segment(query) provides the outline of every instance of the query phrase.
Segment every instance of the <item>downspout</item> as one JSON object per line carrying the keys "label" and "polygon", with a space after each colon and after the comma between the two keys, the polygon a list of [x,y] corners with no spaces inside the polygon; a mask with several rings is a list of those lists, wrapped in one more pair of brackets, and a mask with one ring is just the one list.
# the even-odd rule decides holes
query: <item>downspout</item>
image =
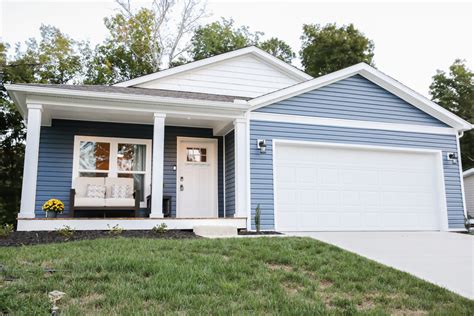
{"label": "downspout", "polygon": [[457,134],[458,160],[458,165],[461,187],[461,192],[463,207],[464,218],[468,218],[467,211],[465,196],[464,180],[463,176],[463,172],[461,154],[460,140],[464,135],[464,130],[459,130]]}

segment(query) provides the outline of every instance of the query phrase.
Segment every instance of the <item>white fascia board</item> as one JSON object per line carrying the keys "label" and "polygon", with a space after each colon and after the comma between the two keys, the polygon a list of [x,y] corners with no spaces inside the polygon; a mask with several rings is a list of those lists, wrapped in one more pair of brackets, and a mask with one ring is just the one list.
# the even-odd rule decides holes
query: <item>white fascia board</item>
{"label": "white fascia board", "polygon": [[328,85],[352,76],[358,74],[396,95],[414,106],[436,118],[459,131],[466,131],[472,129],[473,125],[412,90],[390,77],[363,62],[343,69],[293,86],[279,90],[248,101],[250,105],[250,110],[255,110],[261,107]]}
{"label": "white fascia board", "polygon": [[[112,93],[96,92],[76,90],[64,90],[56,88],[39,87],[33,86],[7,84],[5,87],[13,94],[18,94],[22,93],[29,94],[54,96],[79,98],[99,100],[116,100],[124,102],[135,102],[151,104],[161,104],[177,106],[181,109],[192,108],[207,109],[211,111],[214,110],[229,110],[246,111],[249,105],[238,102],[229,102],[202,100],[164,97],[141,95],[135,95],[119,93]],[[23,102],[19,102],[18,106],[22,107],[26,106]],[[133,110],[134,106],[129,109]]]}
{"label": "white fascia board", "polygon": [[255,112],[251,112],[249,117],[253,120],[302,124],[338,127],[365,129],[369,129],[404,132],[421,133],[433,134],[452,135],[457,135],[457,131],[453,128],[421,125],[392,123],[356,120],[340,119],[316,117],[302,116],[278,114]]}
{"label": "white fascia board", "polygon": [[469,169],[463,172],[463,176],[464,178],[468,177],[472,175],[474,175],[474,168],[470,168],[472,169]]}
{"label": "white fascia board", "polygon": [[269,63],[284,71],[290,75],[301,80],[309,80],[314,78],[298,69],[263,51],[257,47],[251,46],[215,56],[196,61],[183,65],[167,69],[126,81],[114,84],[114,86],[123,87],[128,87],[133,86],[150,81],[173,75],[198,68],[210,65],[219,62],[247,54],[252,54],[259,57]]}

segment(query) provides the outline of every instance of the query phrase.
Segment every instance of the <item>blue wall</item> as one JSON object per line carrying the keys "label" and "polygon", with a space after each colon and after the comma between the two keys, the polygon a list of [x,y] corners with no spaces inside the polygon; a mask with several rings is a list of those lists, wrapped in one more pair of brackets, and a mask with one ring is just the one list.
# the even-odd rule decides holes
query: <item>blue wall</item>
{"label": "blue wall", "polygon": [[[153,125],[148,125],[92,122],[64,120],[53,120],[51,127],[42,127],[41,131],[38,172],[36,200],[36,217],[44,217],[44,213],[41,209],[43,203],[47,200],[54,197],[62,200],[65,204],[66,212],[63,216],[67,216],[69,205],[69,193],[72,181],[73,152],[74,140],[75,135],[106,137],[152,139],[153,133]],[[222,137],[214,137],[211,129],[193,128],[166,126],[165,131],[164,191],[164,195],[172,195],[172,214],[175,215],[176,205],[176,172],[172,169],[176,162],[176,136],[218,138],[218,184],[219,216],[223,215],[224,206],[223,195],[223,144]]]}
{"label": "blue wall", "polygon": [[309,116],[344,119],[411,124],[438,126],[448,126],[426,113],[413,106],[377,85],[359,75],[348,78],[318,89],[298,95],[261,108],[255,111],[257,112]]}
{"label": "blue wall", "polygon": [[251,146],[250,150],[251,158],[251,194],[252,216],[254,216],[255,208],[259,202],[262,209],[262,229],[273,229],[274,221],[273,186],[273,163],[272,159],[274,138],[282,139],[312,141],[334,143],[363,144],[381,146],[404,147],[434,149],[443,151],[443,162],[448,212],[449,228],[463,228],[463,217],[462,196],[459,172],[459,167],[446,159],[446,152],[457,152],[457,143],[455,135],[438,135],[419,133],[404,132],[324,126],[260,121],[252,120],[250,130],[250,144],[255,144],[258,139],[267,139],[267,150],[266,154],[260,154],[256,146]]}
{"label": "blue wall", "polygon": [[234,216],[235,212],[235,150],[234,143],[235,145],[234,136],[234,131],[230,131],[225,137],[225,212],[226,217]]}

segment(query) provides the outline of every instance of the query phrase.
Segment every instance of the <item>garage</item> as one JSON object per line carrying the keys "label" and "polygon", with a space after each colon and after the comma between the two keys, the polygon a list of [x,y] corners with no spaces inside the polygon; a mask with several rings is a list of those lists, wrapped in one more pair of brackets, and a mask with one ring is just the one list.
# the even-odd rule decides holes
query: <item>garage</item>
{"label": "garage", "polygon": [[274,140],[275,228],[280,231],[359,231],[410,230],[438,230],[447,228],[447,215],[441,152],[433,150],[335,144]]}

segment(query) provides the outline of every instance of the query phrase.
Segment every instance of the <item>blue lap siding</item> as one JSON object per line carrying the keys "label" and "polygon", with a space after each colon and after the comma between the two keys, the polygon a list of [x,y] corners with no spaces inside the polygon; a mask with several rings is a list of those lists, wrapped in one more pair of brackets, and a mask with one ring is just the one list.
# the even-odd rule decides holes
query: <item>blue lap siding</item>
{"label": "blue lap siding", "polygon": [[234,131],[230,131],[225,137],[225,200],[225,212],[226,217],[232,217],[235,213],[235,154],[234,144],[235,145],[234,139],[235,135]]}
{"label": "blue lap siding", "polygon": [[[149,125],[113,123],[76,121],[69,120],[53,120],[52,127],[42,127],[41,131],[36,198],[36,217],[44,217],[44,213],[41,209],[42,204],[51,197],[61,199],[65,204],[66,210],[64,216],[67,216],[69,207],[69,193],[72,181],[73,154],[74,140],[74,135],[126,138],[152,139],[153,133],[153,126]],[[218,185],[219,215],[223,216],[224,209],[223,188],[223,144],[222,137],[214,137],[211,129],[165,126],[164,195],[172,196],[172,215],[175,216],[176,206],[176,171],[172,170],[176,162],[176,136],[190,137],[218,138]]]}
{"label": "blue lap siding", "polygon": [[396,123],[437,126],[446,127],[447,125],[396,96],[377,85],[359,75],[356,75],[321,88],[304,93],[258,109],[256,112],[332,118]]}

